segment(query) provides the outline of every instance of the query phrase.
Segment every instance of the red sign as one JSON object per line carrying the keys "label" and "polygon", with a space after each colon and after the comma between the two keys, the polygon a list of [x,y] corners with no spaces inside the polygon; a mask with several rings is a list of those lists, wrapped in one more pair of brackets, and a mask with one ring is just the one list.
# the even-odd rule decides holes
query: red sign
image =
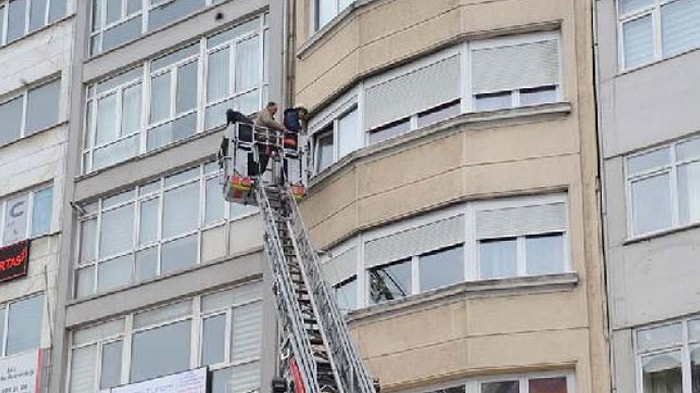
{"label": "red sign", "polygon": [[26,240],[19,243],[14,244],[0,249],[0,282],[7,281],[27,275],[28,270],[30,241]]}

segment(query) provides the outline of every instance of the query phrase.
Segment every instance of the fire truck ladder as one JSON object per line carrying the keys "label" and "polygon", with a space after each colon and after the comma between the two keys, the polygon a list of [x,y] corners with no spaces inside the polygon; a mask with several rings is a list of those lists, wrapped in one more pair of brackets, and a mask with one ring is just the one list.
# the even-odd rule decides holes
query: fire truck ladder
{"label": "fire truck ladder", "polygon": [[[303,390],[295,385],[295,392],[316,393],[376,393],[375,388],[350,339],[347,327],[328,284],[323,278],[319,258],[310,240],[298,207],[288,185],[261,185],[255,188],[256,199],[265,223],[265,246],[274,277],[274,288],[278,312],[284,335],[290,342],[295,370],[287,370],[296,384],[303,383]],[[293,378],[296,372],[299,378]]]}

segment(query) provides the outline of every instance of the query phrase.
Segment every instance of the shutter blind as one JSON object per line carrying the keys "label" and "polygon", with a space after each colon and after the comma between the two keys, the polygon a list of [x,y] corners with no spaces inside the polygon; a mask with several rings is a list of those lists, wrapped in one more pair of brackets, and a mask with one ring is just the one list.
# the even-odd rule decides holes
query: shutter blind
{"label": "shutter blind", "polygon": [[510,237],[514,237],[541,233],[566,231],[566,205],[562,202],[549,204],[478,211],[476,214],[476,230],[478,239],[484,239]]}
{"label": "shutter blind", "polygon": [[365,129],[371,129],[383,124],[400,119],[460,97],[460,62],[458,54],[450,57],[368,88],[365,93]]}
{"label": "shutter blind", "polygon": [[464,242],[465,238],[465,223],[463,214],[445,219],[368,242],[365,246],[365,262],[367,267],[371,267],[424,253],[441,248]]}
{"label": "shutter blind", "polygon": [[472,50],[472,81],[474,94],[514,90],[524,88],[555,85],[559,82],[558,39],[549,39],[542,41],[490,48]]}
{"label": "shutter blind", "polygon": [[70,393],[94,393],[95,389],[96,347],[93,343],[91,346],[75,349],[72,352],[70,383]]}
{"label": "shutter blind", "polygon": [[695,48],[700,47],[700,7],[700,1],[694,0],[680,0],[661,6],[662,45],[664,58]]}
{"label": "shutter blind", "polygon": [[354,247],[336,256],[335,256],[321,266],[326,280],[332,285],[339,284],[357,273],[357,248]]}
{"label": "shutter blind", "polygon": [[624,23],[622,29],[624,48],[624,60],[625,68],[630,68],[652,60],[654,53],[654,42],[652,27],[652,17],[649,15]]}
{"label": "shutter blind", "polygon": [[232,361],[236,362],[260,356],[260,352],[262,333],[262,302],[256,302],[244,306],[240,306],[233,309],[233,313],[231,347],[231,357]]}

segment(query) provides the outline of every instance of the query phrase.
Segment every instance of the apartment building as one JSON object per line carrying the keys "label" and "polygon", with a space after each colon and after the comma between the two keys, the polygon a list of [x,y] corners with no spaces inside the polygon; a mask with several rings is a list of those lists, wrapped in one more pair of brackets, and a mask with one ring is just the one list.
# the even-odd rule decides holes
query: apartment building
{"label": "apartment building", "polygon": [[201,386],[206,377],[203,366],[210,371],[211,392],[267,392],[275,367],[275,316],[264,280],[265,263],[262,252],[262,224],[256,209],[224,203],[215,156],[225,124],[224,111],[230,107],[249,114],[257,111],[269,99],[278,100],[282,98],[284,8],[282,2],[262,0],[94,0],[75,3],[74,62],[70,101],[64,210],[59,216],[64,224],[58,273],[55,351],[61,354],[52,365],[57,381],[51,388],[52,393],[82,393],[138,391],[146,382],[162,389],[177,380]]}
{"label": "apartment building", "polygon": [[598,50],[600,129],[604,199],[604,215],[614,390],[618,392],[669,392],[688,393],[700,390],[699,362],[700,296],[697,289],[700,212],[700,114],[698,110],[700,78],[700,31],[697,21],[700,16],[700,0],[646,1],[596,1],[596,30]]}
{"label": "apartment building", "polygon": [[69,125],[68,118],[74,20],[71,0],[2,0],[0,4],[0,129],[0,392],[44,390],[56,379],[49,372],[52,361],[52,322],[56,307],[57,291],[56,276],[62,227],[61,220],[65,159]]}
{"label": "apartment building", "polygon": [[386,392],[493,393],[497,392],[562,393],[608,392],[610,387],[606,330],[602,250],[596,188],[597,157],[591,1],[572,0],[433,0],[295,0],[291,10],[295,55],[293,96],[311,110],[309,129],[313,158],[307,198],[301,206],[317,246],[327,251],[324,269],[344,310],[365,362]]}

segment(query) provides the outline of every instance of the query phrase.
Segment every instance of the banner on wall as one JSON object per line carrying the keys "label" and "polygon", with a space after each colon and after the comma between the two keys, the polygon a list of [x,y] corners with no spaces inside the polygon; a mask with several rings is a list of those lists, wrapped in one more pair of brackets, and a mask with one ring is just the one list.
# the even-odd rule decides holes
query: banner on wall
{"label": "banner on wall", "polygon": [[38,350],[18,355],[0,358],[0,393],[38,393],[40,385],[41,350]]}
{"label": "banner on wall", "polygon": [[0,282],[8,281],[19,277],[26,276],[28,271],[29,258],[30,242],[28,239],[27,240],[1,248],[0,249]]}
{"label": "banner on wall", "polygon": [[179,373],[157,378],[136,383],[115,387],[111,389],[111,393],[207,393],[207,367],[197,369],[184,371]]}

